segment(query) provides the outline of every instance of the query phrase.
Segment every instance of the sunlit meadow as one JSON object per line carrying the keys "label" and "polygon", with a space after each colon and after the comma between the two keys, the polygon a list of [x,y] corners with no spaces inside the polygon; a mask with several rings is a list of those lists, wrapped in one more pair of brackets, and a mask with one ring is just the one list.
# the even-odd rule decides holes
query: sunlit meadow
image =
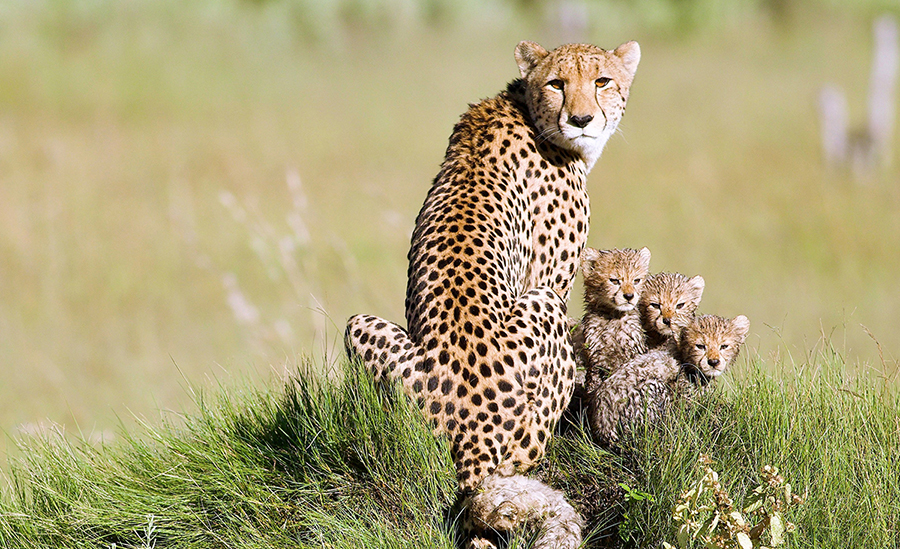
{"label": "sunlit meadow", "polygon": [[[707,283],[701,311],[731,316],[745,313],[753,322],[746,355],[801,365],[815,352],[831,346],[863,376],[896,378],[900,338],[895,322],[900,314],[900,159],[864,182],[823,166],[815,102],[821,87],[830,81],[844,87],[853,124],[864,120],[876,3],[849,11],[824,3],[762,2],[762,7],[726,10],[710,20],[675,21],[662,1],[636,13],[612,1],[589,10],[589,24],[563,24],[537,3],[464,4],[396,2],[383,11],[367,3],[96,1],[8,2],[0,6],[0,428],[12,435],[34,433],[55,422],[94,439],[114,437],[120,421],[191,406],[187,387],[233,376],[277,376],[303,362],[326,363],[342,353],[341,334],[347,316],[364,311],[402,322],[409,234],[455,121],[470,102],[492,95],[518,74],[511,54],[518,39],[533,39],[547,46],[581,39],[611,48],[630,38],[640,41],[643,54],[626,116],[590,178],[592,221],[589,244],[596,247],[649,246],[653,269],[703,275]],[[569,314],[581,312],[576,298]]]}

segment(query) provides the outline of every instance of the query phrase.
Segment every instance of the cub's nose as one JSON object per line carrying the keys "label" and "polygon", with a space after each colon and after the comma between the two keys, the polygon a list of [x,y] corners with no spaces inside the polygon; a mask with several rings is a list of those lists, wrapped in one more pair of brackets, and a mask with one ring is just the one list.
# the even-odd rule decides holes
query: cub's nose
{"label": "cub's nose", "polygon": [[662,321],[664,325],[669,326],[671,325],[671,319],[669,318],[663,318]]}
{"label": "cub's nose", "polygon": [[622,295],[625,300],[630,302],[634,297],[634,294],[632,293],[626,293]]}
{"label": "cub's nose", "polygon": [[716,367],[720,362],[720,360],[718,359],[710,359],[709,358],[708,363],[711,367]]}
{"label": "cub's nose", "polygon": [[585,116],[570,115],[568,119],[569,124],[578,128],[583,128],[587,126],[593,119],[593,115],[583,115]]}

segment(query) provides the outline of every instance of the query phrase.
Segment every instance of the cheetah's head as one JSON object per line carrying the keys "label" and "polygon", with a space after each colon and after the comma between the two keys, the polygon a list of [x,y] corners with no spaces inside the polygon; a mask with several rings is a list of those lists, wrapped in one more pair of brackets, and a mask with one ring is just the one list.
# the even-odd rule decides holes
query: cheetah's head
{"label": "cheetah's head", "polygon": [[597,250],[586,246],[582,253],[581,262],[584,279],[586,310],[613,310],[621,312],[632,311],[636,306],[644,281],[648,275],[651,255],[649,249],[645,247],[640,250],[629,249]]}
{"label": "cheetah's head", "polygon": [[705,284],[704,279],[699,275],[689,278],[678,273],[658,273],[649,277],[644,286],[638,305],[644,330],[649,334],[657,334],[668,339],[672,337],[690,322],[700,302]]}
{"label": "cheetah's head", "polygon": [[616,129],[621,118],[640,57],[640,48],[636,42],[626,42],[611,52],[588,44],[571,44],[562,46],[549,52],[535,42],[521,41],[516,48],[515,56],[522,77],[526,84],[526,100],[530,116],[542,139],[546,139],[558,146],[579,154],[590,168],[599,157],[607,141]]}
{"label": "cheetah's head", "polygon": [[679,354],[685,368],[691,373],[699,373],[702,380],[706,381],[718,378],[733,361],[745,339],[749,329],[749,321],[746,316],[740,315],[731,320],[714,315],[702,315],[695,318],[683,329],[678,342]]}

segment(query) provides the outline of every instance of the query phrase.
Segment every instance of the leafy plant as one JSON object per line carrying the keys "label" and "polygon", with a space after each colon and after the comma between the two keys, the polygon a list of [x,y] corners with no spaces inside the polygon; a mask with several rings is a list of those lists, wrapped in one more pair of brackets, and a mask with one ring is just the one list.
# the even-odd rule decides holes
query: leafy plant
{"label": "leafy plant", "polygon": [[[655,498],[652,494],[631,488],[629,485],[623,482],[616,483],[624,492],[624,499],[626,504],[630,504],[642,502],[655,502]],[[619,535],[621,539],[626,540],[630,537],[626,532],[630,532],[635,523],[635,517],[626,510],[622,516],[622,521],[619,526]]]}
{"label": "leafy plant", "polygon": [[[766,464],[762,469],[763,482],[755,487],[747,498],[743,511],[736,510],[732,499],[719,481],[717,472],[711,468],[712,460],[708,455],[700,455],[699,462],[704,475],[682,494],[674,509],[673,518],[677,525],[676,540],[678,549],[686,549],[698,540],[706,549],[766,549],[783,545],[785,541],[785,534],[795,530],[795,525],[785,520],[784,513],[789,506],[803,503],[806,497],[793,493],[790,483],[786,483],[775,467]],[[664,542],[665,549],[677,549],[673,545]],[[764,545],[764,538],[768,538],[768,543]]]}

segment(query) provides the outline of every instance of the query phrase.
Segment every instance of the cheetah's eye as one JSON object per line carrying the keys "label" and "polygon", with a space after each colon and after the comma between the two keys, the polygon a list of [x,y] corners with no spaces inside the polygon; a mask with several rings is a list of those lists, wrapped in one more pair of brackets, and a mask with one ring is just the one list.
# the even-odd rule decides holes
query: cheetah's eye
{"label": "cheetah's eye", "polygon": [[676,306],[676,309],[680,309],[679,310],[683,308],[685,304],[683,301],[682,303],[678,303]]}
{"label": "cheetah's eye", "polygon": [[634,279],[633,283],[635,284],[639,284],[641,282],[641,278],[637,278],[635,279]]}
{"label": "cheetah's eye", "polygon": [[596,79],[595,83],[598,89],[600,89],[604,88],[610,84],[611,80],[610,78],[603,77]]}
{"label": "cheetah's eye", "polygon": [[661,305],[658,303],[650,303],[650,306],[653,308],[658,310],[661,309]]}
{"label": "cheetah's eye", "polygon": [[610,278],[609,281],[611,284],[618,285],[620,284],[620,280],[615,278]]}
{"label": "cheetah's eye", "polygon": [[722,350],[728,349],[729,345],[727,344],[722,344],[720,347],[721,351]]}
{"label": "cheetah's eye", "polygon": [[705,350],[707,345],[698,343],[697,345],[696,343],[696,348],[700,350]]}
{"label": "cheetah's eye", "polygon": [[557,79],[555,79],[548,82],[547,85],[556,90],[560,90],[560,91],[564,88],[564,84],[561,80]]}

